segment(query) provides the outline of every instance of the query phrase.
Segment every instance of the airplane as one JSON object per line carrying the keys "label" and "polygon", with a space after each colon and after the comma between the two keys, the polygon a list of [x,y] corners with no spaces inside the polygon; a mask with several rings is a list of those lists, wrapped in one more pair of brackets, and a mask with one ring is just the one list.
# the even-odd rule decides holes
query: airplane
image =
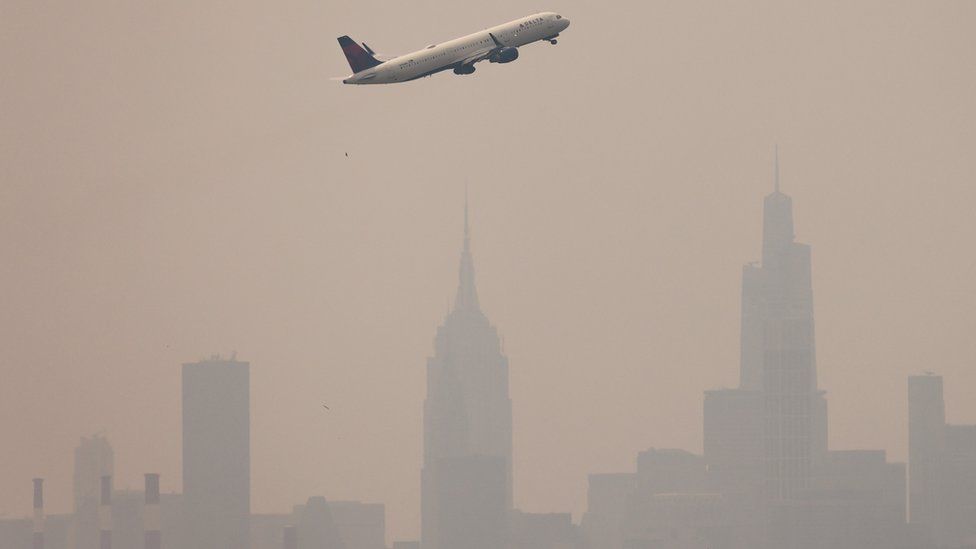
{"label": "airplane", "polygon": [[542,40],[555,44],[560,33],[570,25],[569,20],[556,13],[544,12],[535,14],[440,44],[432,44],[421,50],[382,61],[377,58],[377,54],[364,42],[360,45],[348,36],[339,37],[338,41],[354,74],[341,80],[345,84],[387,84],[411,81],[450,69],[457,75],[469,75],[475,72],[475,63],[486,60],[492,63],[510,63],[519,57],[519,47]]}

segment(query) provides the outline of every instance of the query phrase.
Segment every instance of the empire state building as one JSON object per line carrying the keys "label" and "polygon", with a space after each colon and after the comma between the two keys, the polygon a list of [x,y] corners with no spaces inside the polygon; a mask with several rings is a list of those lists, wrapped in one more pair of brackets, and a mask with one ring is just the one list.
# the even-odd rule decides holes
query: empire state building
{"label": "empire state building", "polygon": [[427,362],[427,395],[424,405],[424,460],[422,472],[422,549],[500,549],[505,543],[509,513],[512,508],[512,410],[509,392],[508,360],[502,353],[497,332],[480,308],[476,289],[466,203],[463,247],[460,260],[458,288],[453,308],[436,332],[434,354]]}

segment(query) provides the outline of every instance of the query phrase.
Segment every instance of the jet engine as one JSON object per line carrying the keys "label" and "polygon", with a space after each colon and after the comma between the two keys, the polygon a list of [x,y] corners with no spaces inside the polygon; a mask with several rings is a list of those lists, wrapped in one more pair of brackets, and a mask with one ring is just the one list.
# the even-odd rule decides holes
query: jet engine
{"label": "jet engine", "polygon": [[508,63],[516,60],[520,54],[516,47],[502,47],[491,55],[489,59],[490,63]]}

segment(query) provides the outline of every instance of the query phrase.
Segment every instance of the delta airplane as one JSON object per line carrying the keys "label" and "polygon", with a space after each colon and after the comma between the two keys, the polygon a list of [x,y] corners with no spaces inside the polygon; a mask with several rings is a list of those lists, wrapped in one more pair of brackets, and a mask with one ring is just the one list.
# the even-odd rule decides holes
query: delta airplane
{"label": "delta airplane", "polygon": [[486,60],[492,63],[510,63],[519,57],[518,48],[533,42],[544,40],[556,45],[558,35],[570,25],[569,20],[556,13],[545,12],[532,15],[440,44],[429,45],[424,49],[384,61],[378,60],[375,52],[366,43],[358,44],[348,36],[339,37],[338,41],[354,74],[342,80],[346,84],[386,84],[410,81],[450,69],[457,75],[468,75],[475,72],[475,63]]}

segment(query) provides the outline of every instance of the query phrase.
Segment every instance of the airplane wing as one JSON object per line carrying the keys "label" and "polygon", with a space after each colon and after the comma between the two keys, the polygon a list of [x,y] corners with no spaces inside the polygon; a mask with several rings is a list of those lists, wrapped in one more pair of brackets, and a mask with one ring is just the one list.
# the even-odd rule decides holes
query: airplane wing
{"label": "airplane wing", "polygon": [[495,52],[505,47],[493,33],[488,33],[494,43],[492,45],[479,50],[461,61],[459,64],[463,66],[471,65],[489,58]]}
{"label": "airplane wing", "polygon": [[495,51],[496,47],[488,47],[477,52],[473,54],[462,60],[459,64],[462,65],[472,65],[478,62],[487,59]]}

